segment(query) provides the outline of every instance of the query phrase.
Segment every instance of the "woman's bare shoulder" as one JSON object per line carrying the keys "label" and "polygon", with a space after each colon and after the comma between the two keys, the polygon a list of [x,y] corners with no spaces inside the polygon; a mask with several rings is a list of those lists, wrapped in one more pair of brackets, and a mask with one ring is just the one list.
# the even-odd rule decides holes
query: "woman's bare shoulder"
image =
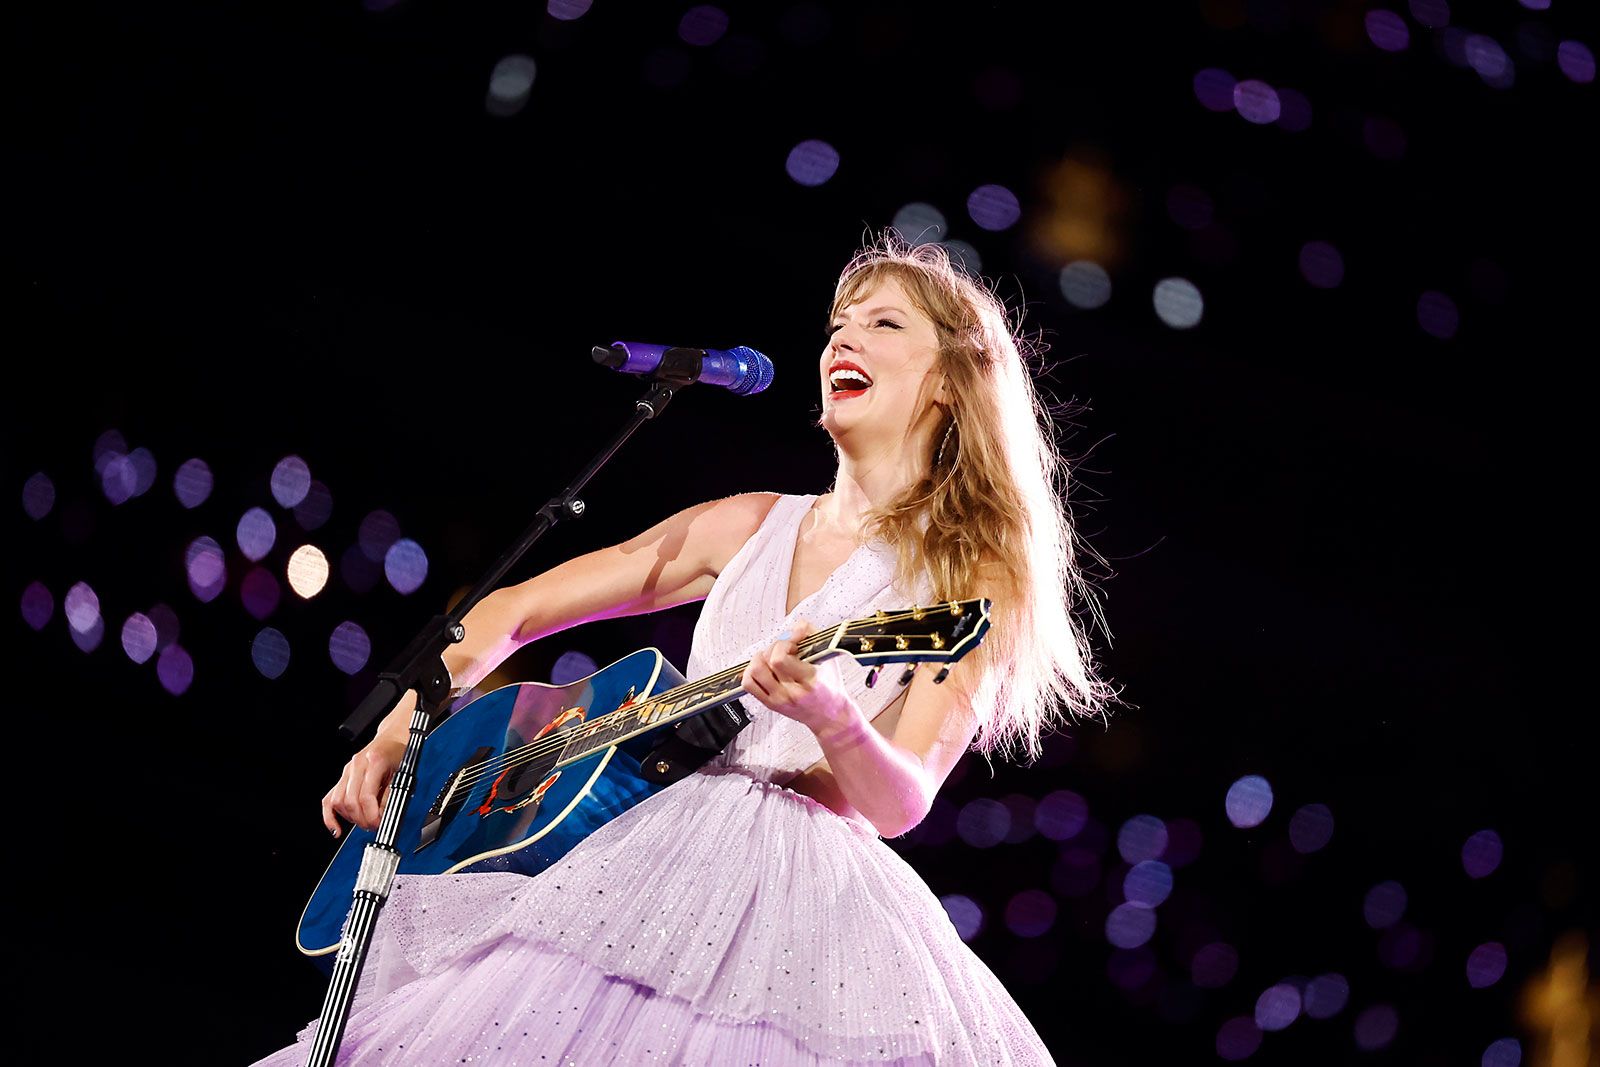
{"label": "woman's bare shoulder", "polygon": [[759,529],[780,497],[779,493],[765,492],[752,492],[739,494],[706,503],[703,515],[705,533],[708,539],[707,555],[713,574],[719,574],[738,551]]}

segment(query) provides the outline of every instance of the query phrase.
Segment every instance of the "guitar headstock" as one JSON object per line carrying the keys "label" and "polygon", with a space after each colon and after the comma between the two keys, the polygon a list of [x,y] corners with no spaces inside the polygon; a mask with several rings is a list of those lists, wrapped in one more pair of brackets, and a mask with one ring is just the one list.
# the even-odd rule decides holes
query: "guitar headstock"
{"label": "guitar headstock", "polygon": [[877,665],[886,662],[911,663],[937,661],[949,665],[959,660],[981,642],[989,627],[992,602],[983,597],[961,601],[948,601],[893,611],[878,611],[874,615],[844,623],[829,631],[829,651],[846,653],[862,664]]}

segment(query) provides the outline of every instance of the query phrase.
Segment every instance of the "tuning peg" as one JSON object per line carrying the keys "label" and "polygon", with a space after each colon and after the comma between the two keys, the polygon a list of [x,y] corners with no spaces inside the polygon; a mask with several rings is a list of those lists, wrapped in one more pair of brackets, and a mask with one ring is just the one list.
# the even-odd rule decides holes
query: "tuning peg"
{"label": "tuning peg", "polygon": [[908,666],[899,679],[899,685],[903,687],[907,685],[912,681],[917,664],[913,663]]}
{"label": "tuning peg", "polygon": [[878,678],[881,669],[881,665],[875,665],[868,672],[865,679],[865,686],[870,689],[874,687]]}
{"label": "tuning peg", "polygon": [[940,684],[948,677],[950,670],[950,666],[945,666],[940,669],[932,680],[934,684]]}

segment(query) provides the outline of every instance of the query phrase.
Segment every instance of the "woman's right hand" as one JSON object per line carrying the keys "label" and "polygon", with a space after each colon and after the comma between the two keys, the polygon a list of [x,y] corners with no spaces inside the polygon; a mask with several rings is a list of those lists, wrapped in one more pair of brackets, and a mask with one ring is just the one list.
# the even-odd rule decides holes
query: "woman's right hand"
{"label": "woman's right hand", "polygon": [[406,747],[406,741],[380,735],[355,754],[346,765],[339,781],[321,800],[323,822],[335,838],[343,836],[338,817],[364,829],[375,830],[379,824],[390,784]]}

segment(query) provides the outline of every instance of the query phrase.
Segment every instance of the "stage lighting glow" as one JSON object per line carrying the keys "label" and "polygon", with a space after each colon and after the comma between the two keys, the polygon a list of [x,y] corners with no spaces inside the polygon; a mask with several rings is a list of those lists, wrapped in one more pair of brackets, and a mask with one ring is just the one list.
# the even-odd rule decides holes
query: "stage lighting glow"
{"label": "stage lighting glow", "polygon": [[124,651],[134,663],[142,664],[148,661],[157,651],[157,634],[155,625],[145,614],[135,612],[126,619],[121,632],[121,643]]}
{"label": "stage lighting glow", "polygon": [[283,633],[272,627],[265,627],[254,637],[251,648],[252,663],[264,677],[274,680],[280,677],[286,670],[289,664],[291,653],[289,641]]}
{"label": "stage lighting glow", "polygon": [[329,564],[324,554],[314,545],[306,544],[295,550],[287,563],[286,576],[291,589],[303,599],[309,599],[318,594],[326,584],[329,572]]}
{"label": "stage lighting glow", "polygon": [[242,553],[253,562],[259,561],[270,552],[276,539],[276,526],[270,515],[261,507],[254,507],[245,512],[240,519],[236,529],[236,539]]}
{"label": "stage lighting glow", "polygon": [[354,675],[365,667],[371,655],[371,641],[364,629],[357,622],[346,620],[335,627],[329,638],[329,655],[336,668],[349,675]]}
{"label": "stage lighting glow", "polygon": [[1204,302],[1199,289],[1191,282],[1180,277],[1170,277],[1160,281],[1153,290],[1153,302],[1157,316],[1168,326],[1177,329],[1188,329],[1198,324],[1203,316]]}
{"label": "stage lighting glow", "polygon": [[513,54],[501,58],[492,69],[485,101],[485,108],[488,113],[497,117],[508,117],[519,113],[527,103],[536,74],[536,64],[532,57],[522,54]]}
{"label": "stage lighting glow", "polygon": [[1171,869],[1167,864],[1157,860],[1145,860],[1133,865],[1124,878],[1123,890],[1127,903],[1136,907],[1154,908],[1164,902],[1170,894],[1173,886],[1173,877]]}
{"label": "stage lighting glow", "polygon": [[1021,208],[1017,197],[1010,189],[998,184],[987,184],[977,187],[968,197],[966,203],[967,211],[973,222],[985,230],[997,232],[1009,229],[1021,218]]}
{"label": "stage lighting glow", "polygon": [[1385,929],[1400,921],[1406,910],[1408,899],[1404,887],[1396,881],[1385,881],[1372,887],[1365,896],[1363,904],[1363,916],[1368,925],[1375,929]]}
{"label": "stage lighting glow", "polygon": [[188,584],[194,596],[203,602],[210,602],[220,594],[226,583],[226,566],[224,554],[219,543],[209,536],[202,536],[195,539],[187,546],[185,567]]}
{"label": "stage lighting glow", "polygon": [[292,508],[303,500],[308,492],[311,479],[309,468],[303,459],[295,455],[291,455],[280,460],[273,470],[270,481],[272,496],[283,508]]}
{"label": "stage lighting glow", "polygon": [[74,632],[88,633],[100,619],[100,606],[97,594],[86,582],[81,581],[71,586],[64,599],[63,609],[69,626]]}
{"label": "stage lighting glow", "polygon": [[240,590],[241,600],[247,612],[258,621],[267,618],[276,609],[281,598],[281,588],[275,576],[266,568],[258,566],[250,570],[241,581]]}
{"label": "stage lighting glow", "polygon": [[1520,1067],[1522,1059],[1522,1050],[1519,1042],[1514,1038],[1502,1038],[1491,1043],[1486,1049],[1481,1060],[1481,1067]]}
{"label": "stage lighting glow", "polygon": [[1394,12],[1383,9],[1372,9],[1367,12],[1365,18],[1365,28],[1369,38],[1375,46],[1382,50],[1390,52],[1401,52],[1409,46],[1409,30],[1401,16]]}
{"label": "stage lighting glow", "polygon": [[1117,949],[1108,954],[1107,975],[1113,984],[1125,991],[1136,990],[1146,985],[1156,973],[1157,963],[1154,953],[1147,946],[1129,950]]}
{"label": "stage lighting glow", "polygon": [[401,594],[408,595],[416,591],[426,579],[428,568],[428,560],[425,552],[417,542],[407,538],[402,538],[391,545],[384,559],[384,569],[387,580]]}
{"label": "stage lighting glow", "polygon": [[1131,865],[1146,860],[1156,859],[1162,856],[1168,844],[1168,835],[1165,823],[1156,816],[1141,813],[1124,822],[1119,830],[1117,838],[1117,850],[1124,860]]}
{"label": "stage lighting glow", "polygon": [[1214,942],[1201,947],[1192,958],[1190,968],[1192,980],[1197,987],[1209,989],[1221,988],[1229,983],[1236,975],[1239,961],[1237,951],[1230,945],[1224,942]]}
{"label": "stage lighting glow", "polygon": [[331,514],[333,504],[331,492],[321,481],[313,480],[308,489],[306,497],[293,508],[293,513],[302,530],[309,532],[316,530],[326,523]]}
{"label": "stage lighting glow", "polygon": [[1193,90],[1198,101],[1207,109],[1217,112],[1231,111],[1234,106],[1234,88],[1237,80],[1227,71],[1219,68],[1205,68],[1196,73],[1193,80]]}
{"label": "stage lighting glow", "polygon": [[1184,817],[1167,822],[1168,840],[1167,846],[1162,856],[1163,861],[1174,870],[1184,867],[1198,859],[1203,847],[1203,833],[1198,823],[1191,819]]}
{"label": "stage lighting glow", "polygon": [[1065,841],[1076,837],[1083,828],[1088,818],[1088,805],[1082,796],[1069,790],[1057,790],[1043,797],[1034,810],[1034,822],[1039,834],[1052,841]]}
{"label": "stage lighting glow", "polygon": [[347,586],[357,593],[368,593],[375,587],[380,577],[380,569],[358,545],[351,545],[340,558],[340,572]]}
{"label": "stage lighting glow", "polygon": [[69,633],[75,645],[81,650],[87,653],[95,650],[102,642],[105,630],[103,619],[97,615],[88,629],[83,631],[69,626]]}
{"label": "stage lighting glow", "polygon": [[1344,274],[1344,266],[1341,254],[1336,247],[1324,241],[1311,241],[1303,245],[1299,254],[1299,268],[1306,281],[1313,286],[1324,289],[1336,288],[1341,284]]}
{"label": "stage lighting glow", "polygon": [[1281,106],[1277,92],[1272,86],[1260,80],[1248,79],[1236,83],[1234,90],[1234,107],[1240,116],[1253,124],[1266,125],[1276,122],[1281,115]]}
{"label": "stage lighting glow", "polygon": [[36,631],[42,631],[54,614],[54,597],[42,582],[35,580],[24,589],[21,598],[21,613],[25,622]]}
{"label": "stage lighting glow", "polygon": [[1593,82],[1595,74],[1595,58],[1589,47],[1576,40],[1564,40],[1557,46],[1556,59],[1558,68],[1574,83],[1585,84]]}
{"label": "stage lighting glow", "polygon": [[1485,829],[1472,834],[1463,844],[1461,854],[1463,868],[1470,877],[1477,879],[1486,877],[1494,872],[1499,866],[1503,857],[1503,844],[1498,834],[1493,829]]}
{"label": "stage lighting glow", "polygon": [[103,470],[104,464],[115,456],[125,455],[128,450],[125,438],[118,430],[112,428],[101,433],[91,447],[91,454],[94,467],[97,473]]}
{"label": "stage lighting glow", "polygon": [[1009,930],[1018,937],[1027,938],[1039,937],[1050,931],[1056,921],[1058,909],[1055,899],[1048,893],[1035,889],[1019,892],[1006,905],[1005,922]]}
{"label": "stage lighting glow", "polygon": [[1315,977],[1306,985],[1303,996],[1303,1005],[1305,1013],[1308,1017],[1320,1020],[1330,1018],[1342,1011],[1348,1001],[1349,993],[1348,981],[1341,974],[1329,973]]}
{"label": "stage lighting glow", "polygon": [[840,156],[836,149],[824,141],[812,139],[800,142],[789,152],[785,166],[789,177],[799,184],[810,187],[820,186],[833,177],[840,165]]}
{"label": "stage lighting glow", "polygon": [[947,251],[953,264],[961,271],[970,276],[976,276],[982,269],[980,256],[976,248],[968,242],[957,239],[946,239],[938,243]]}
{"label": "stage lighting glow", "polygon": [[358,542],[363,553],[374,563],[383,562],[390,547],[401,538],[399,521],[389,512],[380,509],[369,513],[361,522],[358,533]]}
{"label": "stage lighting glow", "polygon": [[1408,7],[1413,18],[1420,24],[1431,29],[1439,29],[1449,24],[1450,14],[1448,0],[1409,0]]}
{"label": "stage lighting glow", "polygon": [[1105,924],[1106,939],[1114,946],[1126,949],[1136,948],[1148,942],[1153,935],[1156,927],[1156,912],[1152,909],[1139,907],[1126,903],[1115,906],[1107,917]]}
{"label": "stage lighting glow", "polygon": [[178,468],[174,476],[174,491],[182,506],[188,509],[196,508],[208,498],[213,488],[213,477],[208,465],[200,458],[190,458]]}
{"label": "stage lighting glow", "polygon": [[1083,897],[1089,893],[1101,882],[1101,860],[1092,852],[1082,847],[1072,847],[1063,851],[1052,868],[1050,878],[1051,888],[1058,894],[1068,897]]}
{"label": "stage lighting glow", "polygon": [[1529,10],[1544,11],[1550,9],[1550,0],[1517,0],[1521,5]]}
{"label": "stage lighting glow", "polygon": [[119,505],[134,497],[137,486],[138,476],[136,468],[128,455],[108,453],[104,454],[98,465],[102,491],[109,502],[114,505]]}
{"label": "stage lighting glow", "polygon": [[567,21],[575,20],[586,14],[592,5],[593,0],[548,0],[547,10],[550,15],[558,20]]}
{"label": "stage lighting glow", "polygon": [[712,5],[696,5],[684,13],[679,22],[678,35],[683,42],[698,47],[706,47],[714,44],[723,37],[729,27],[729,17],[726,12]]}
{"label": "stage lighting glow", "polygon": [[24,484],[22,498],[24,511],[31,519],[40,520],[49,514],[55,502],[55,488],[52,480],[44,472],[35,472]]}
{"label": "stage lighting glow", "polygon": [[1033,819],[1035,804],[1033,798],[1020,794],[1009,794],[1001,799],[1009,814],[1009,828],[1003,840],[1007,844],[1021,843],[1031,838],[1035,831]]}
{"label": "stage lighting glow", "polygon": [[1388,161],[1395,161],[1404,157],[1407,147],[1407,140],[1404,130],[1397,122],[1382,116],[1367,117],[1363,124],[1363,140],[1366,147],[1375,157]]}
{"label": "stage lighting glow", "polygon": [[1275,1031],[1285,1029],[1299,1017],[1302,1007],[1301,992],[1292,984],[1285,982],[1269,987],[1259,996],[1255,1006],[1255,1022],[1262,1031]]}
{"label": "stage lighting glow", "polygon": [[980,933],[984,924],[984,915],[981,907],[969,897],[959,894],[949,894],[939,898],[958,934],[964,942],[969,942]]}
{"label": "stage lighting glow", "polygon": [[1459,314],[1455,302],[1446,294],[1435,291],[1427,291],[1420,295],[1417,306],[1417,320],[1420,327],[1429,334],[1442,340],[1447,340],[1453,337],[1459,328]]}
{"label": "stage lighting glow", "polygon": [[1166,198],[1167,212],[1174,223],[1187,230],[1194,231],[1203,229],[1213,222],[1215,215],[1214,203],[1210,195],[1198,188],[1187,184],[1179,184],[1170,188]]}
{"label": "stage lighting glow", "polygon": [[963,806],[957,821],[957,833],[965,843],[976,848],[990,848],[1000,843],[1005,837],[1010,828],[1010,813],[1003,803],[990,798],[976,798]]}
{"label": "stage lighting glow", "polygon": [[1228,1020],[1219,1028],[1215,1044],[1217,1055],[1224,1060],[1233,1061],[1240,1061],[1248,1058],[1258,1050],[1262,1041],[1262,1031],[1251,1017],[1238,1016]]}
{"label": "stage lighting glow", "polygon": [[1367,1008],[1357,1017],[1354,1028],[1356,1045],[1363,1051],[1376,1051],[1386,1047],[1393,1041],[1398,1029],[1398,1015],[1394,1008],[1388,1005],[1379,1004]]}
{"label": "stage lighting glow", "polygon": [[187,691],[192,684],[194,676],[194,663],[188,652],[179,645],[173,644],[162,651],[157,660],[157,676],[163,687],[174,696],[181,695]]}
{"label": "stage lighting glow", "polygon": [[1469,985],[1476,989],[1490,987],[1499,981],[1504,975],[1507,965],[1507,953],[1503,944],[1496,942],[1487,942],[1474,948],[1468,958],[1466,965],[1466,974]]}
{"label": "stage lighting glow", "polygon": [[1514,82],[1514,63],[1499,42],[1485,34],[1470,34],[1465,41],[1464,51],[1467,64],[1489,85],[1496,88],[1509,88]]}
{"label": "stage lighting glow", "polygon": [[180,636],[180,624],[175,611],[165,603],[157,603],[146,613],[156,628],[158,650],[163,650],[178,641]]}
{"label": "stage lighting glow", "polygon": [[1257,827],[1266,819],[1273,805],[1273,792],[1267,780],[1261,776],[1249,775],[1236,780],[1230,788],[1225,799],[1225,809],[1228,819],[1236,827],[1245,829]]}
{"label": "stage lighting glow", "polygon": [[935,206],[921,202],[913,202],[902,206],[893,217],[892,226],[905,240],[914,245],[940,241],[948,234],[948,224],[943,214]]}
{"label": "stage lighting glow", "polygon": [[584,652],[572,650],[562,653],[553,664],[551,671],[551,685],[565,685],[593,674],[598,668],[595,660]]}
{"label": "stage lighting glow", "polygon": [[1334,831],[1334,820],[1330,809],[1324,804],[1307,804],[1297,810],[1290,820],[1289,835],[1292,847],[1299,853],[1309,854],[1319,851],[1329,843]]}
{"label": "stage lighting glow", "polygon": [[1280,109],[1280,113],[1277,121],[1280,128],[1292,132],[1302,132],[1311,126],[1313,119],[1313,113],[1310,100],[1302,93],[1292,88],[1279,88],[1277,91]]}
{"label": "stage lighting glow", "polygon": [[1088,260],[1078,260],[1067,265],[1060,273],[1060,286],[1065,299],[1074,306],[1086,310],[1100,307],[1107,303],[1111,296],[1112,285],[1108,274],[1100,265]]}

